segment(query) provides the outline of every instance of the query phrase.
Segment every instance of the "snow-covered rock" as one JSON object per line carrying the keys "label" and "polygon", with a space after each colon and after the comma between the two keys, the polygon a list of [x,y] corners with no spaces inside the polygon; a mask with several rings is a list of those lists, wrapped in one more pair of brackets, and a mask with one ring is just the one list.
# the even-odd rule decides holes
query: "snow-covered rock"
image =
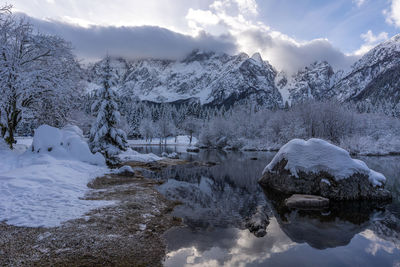
{"label": "snow-covered rock", "polygon": [[116,170],[115,173],[121,175],[133,175],[135,172],[131,166],[125,165],[121,167]]}
{"label": "snow-covered rock", "polygon": [[99,153],[93,154],[90,150],[88,144],[83,139],[82,131],[76,126],[69,125],[62,129],[60,129],[46,125],[40,125],[35,131],[31,148],[30,151],[37,153],[48,154],[55,158],[64,159],[72,159],[97,165],[105,165],[105,158]]}
{"label": "snow-covered rock", "polygon": [[263,175],[259,182],[264,186],[269,187],[282,192],[290,194],[294,193],[320,195],[327,198],[337,200],[374,199],[386,199],[390,198],[390,194],[387,190],[383,189],[386,179],[383,175],[370,169],[363,161],[351,158],[348,152],[323,140],[314,138],[307,141],[299,139],[294,139],[283,146],[263,171]]}

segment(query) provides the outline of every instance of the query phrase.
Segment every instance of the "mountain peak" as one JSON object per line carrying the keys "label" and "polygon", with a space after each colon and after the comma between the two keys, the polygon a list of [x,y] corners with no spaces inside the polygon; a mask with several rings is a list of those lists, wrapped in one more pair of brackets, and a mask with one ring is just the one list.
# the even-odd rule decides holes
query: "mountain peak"
{"label": "mountain peak", "polygon": [[194,50],[182,60],[182,62],[187,63],[188,63],[195,61],[202,61],[210,59],[214,54],[215,56],[215,52],[199,50],[200,49],[196,49]]}
{"label": "mountain peak", "polygon": [[253,54],[251,58],[252,59],[260,63],[263,63],[263,60],[260,53],[257,52]]}

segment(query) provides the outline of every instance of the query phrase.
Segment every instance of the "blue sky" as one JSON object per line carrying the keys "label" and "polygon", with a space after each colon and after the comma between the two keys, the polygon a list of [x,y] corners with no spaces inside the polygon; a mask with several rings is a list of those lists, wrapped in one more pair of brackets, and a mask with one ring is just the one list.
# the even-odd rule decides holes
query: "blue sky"
{"label": "blue sky", "polygon": [[390,8],[390,1],[384,0],[367,0],[359,7],[356,2],[349,0],[336,0],[332,1],[318,0],[268,0],[266,1],[258,1],[259,9],[260,19],[273,28],[299,40],[311,40],[317,38],[326,38],[331,41],[334,45],[347,53],[351,53],[361,47],[364,42],[360,35],[370,30],[376,34],[383,32],[387,32],[389,37],[399,33],[399,29],[387,23],[383,10]]}
{"label": "blue sky", "polygon": [[292,72],[317,60],[326,60],[332,64],[334,68],[346,68],[375,45],[397,34],[400,29],[400,0],[145,0],[13,0],[14,12],[27,14],[40,31],[60,35],[71,42],[76,48],[76,53],[80,58],[93,60],[102,57],[106,52],[131,58],[144,57],[179,58],[196,48],[233,53],[244,52],[250,55],[257,51],[277,69]]}

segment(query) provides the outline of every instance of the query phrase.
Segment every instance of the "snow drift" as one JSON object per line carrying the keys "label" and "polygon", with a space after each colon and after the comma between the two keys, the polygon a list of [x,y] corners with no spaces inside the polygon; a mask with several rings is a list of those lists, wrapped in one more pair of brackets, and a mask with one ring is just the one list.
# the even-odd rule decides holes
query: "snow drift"
{"label": "snow drift", "polygon": [[100,153],[92,154],[87,143],[83,139],[83,131],[78,127],[73,125],[69,125],[60,130],[60,129],[46,125],[42,125],[36,128],[31,149],[32,152],[43,153],[51,155],[53,157],[60,159],[72,159],[97,165],[105,165],[105,159]]}

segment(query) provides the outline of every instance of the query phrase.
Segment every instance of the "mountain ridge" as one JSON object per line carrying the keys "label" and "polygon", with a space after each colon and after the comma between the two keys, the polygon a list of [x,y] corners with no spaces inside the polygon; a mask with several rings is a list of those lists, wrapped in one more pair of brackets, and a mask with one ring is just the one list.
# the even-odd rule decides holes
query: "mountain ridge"
{"label": "mountain ridge", "polygon": [[[188,99],[197,99],[202,105],[215,106],[228,106],[245,101],[251,101],[269,108],[283,107],[285,103],[292,104],[312,98],[321,101],[329,99],[336,99],[341,102],[355,102],[366,101],[373,104],[384,101],[388,102],[394,106],[398,105],[400,94],[399,83],[395,81],[400,68],[400,34],[374,47],[350,67],[349,71],[336,70],[326,61],[317,61],[301,69],[293,75],[287,75],[284,71],[278,72],[268,61],[263,60],[259,52],[250,56],[244,53],[233,55],[208,51],[194,50],[182,60],[143,59],[129,60],[118,58],[113,58],[112,67],[115,78],[115,86],[121,94],[134,96],[142,100],[157,102],[171,102]],[[98,71],[103,61],[99,61],[88,68],[88,81],[91,86],[98,84]]]}

